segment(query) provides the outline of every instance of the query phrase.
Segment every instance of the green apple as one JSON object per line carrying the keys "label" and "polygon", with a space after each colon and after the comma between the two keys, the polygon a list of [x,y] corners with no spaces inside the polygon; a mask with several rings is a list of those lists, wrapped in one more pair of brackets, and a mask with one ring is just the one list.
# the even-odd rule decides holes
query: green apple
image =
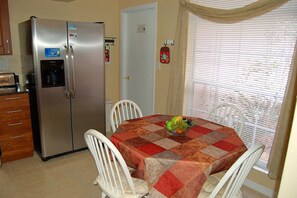
{"label": "green apple", "polygon": [[165,127],[167,130],[172,130],[171,123],[172,125],[172,121],[167,121]]}

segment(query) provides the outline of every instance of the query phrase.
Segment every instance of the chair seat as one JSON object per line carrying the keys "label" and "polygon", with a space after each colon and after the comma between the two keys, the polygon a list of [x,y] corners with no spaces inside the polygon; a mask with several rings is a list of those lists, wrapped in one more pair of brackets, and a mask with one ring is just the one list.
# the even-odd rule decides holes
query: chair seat
{"label": "chair seat", "polygon": [[[198,197],[199,198],[208,198],[212,192],[219,182],[222,177],[224,173],[225,172],[221,172],[214,175],[210,175],[207,179],[203,186],[202,187],[201,191]],[[222,197],[225,192],[223,188],[217,195],[216,197]],[[242,193],[240,190],[237,195],[233,198],[243,198]]]}
{"label": "chair seat", "polygon": [[[142,197],[149,193],[148,187],[146,181],[145,181],[141,179],[131,177],[135,186],[136,192],[138,194],[132,194],[131,189],[129,185],[123,172],[124,171],[120,171],[120,175],[123,186],[125,193],[123,194],[118,195],[119,198],[126,198]],[[104,178],[99,176],[96,179],[96,183],[101,187],[103,187],[100,189],[105,189],[105,181],[101,178]],[[119,181],[116,182],[119,183]]]}

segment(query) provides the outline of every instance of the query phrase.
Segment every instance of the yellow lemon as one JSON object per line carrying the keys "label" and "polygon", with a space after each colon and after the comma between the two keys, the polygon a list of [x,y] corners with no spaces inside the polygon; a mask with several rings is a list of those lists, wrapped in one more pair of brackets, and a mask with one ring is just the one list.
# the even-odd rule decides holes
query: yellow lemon
{"label": "yellow lemon", "polygon": [[175,116],[172,118],[172,122],[176,123],[178,121],[183,119],[182,116]]}

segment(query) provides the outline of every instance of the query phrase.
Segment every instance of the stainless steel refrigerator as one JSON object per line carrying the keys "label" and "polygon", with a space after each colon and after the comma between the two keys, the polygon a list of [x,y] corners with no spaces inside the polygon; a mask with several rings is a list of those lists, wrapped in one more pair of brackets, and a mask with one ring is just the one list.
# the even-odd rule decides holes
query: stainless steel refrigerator
{"label": "stainless steel refrigerator", "polygon": [[34,132],[34,140],[35,150],[39,152],[43,160],[82,149],[86,148],[83,133],[91,128],[95,129],[105,134],[105,109],[104,46],[104,23],[98,23],[77,22],[41,19],[32,16],[31,19],[19,25],[22,56],[28,62],[28,57],[31,50],[33,67],[31,71],[27,69],[29,86],[31,94],[32,116]]}

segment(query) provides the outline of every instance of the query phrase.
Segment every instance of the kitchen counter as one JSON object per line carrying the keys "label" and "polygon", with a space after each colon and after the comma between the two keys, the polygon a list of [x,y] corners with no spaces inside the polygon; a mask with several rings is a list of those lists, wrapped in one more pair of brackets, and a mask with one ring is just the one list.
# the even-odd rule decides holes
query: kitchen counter
{"label": "kitchen counter", "polygon": [[24,93],[28,93],[29,91],[29,90],[21,86],[17,88],[1,88],[0,86],[0,95],[4,95],[15,94]]}

